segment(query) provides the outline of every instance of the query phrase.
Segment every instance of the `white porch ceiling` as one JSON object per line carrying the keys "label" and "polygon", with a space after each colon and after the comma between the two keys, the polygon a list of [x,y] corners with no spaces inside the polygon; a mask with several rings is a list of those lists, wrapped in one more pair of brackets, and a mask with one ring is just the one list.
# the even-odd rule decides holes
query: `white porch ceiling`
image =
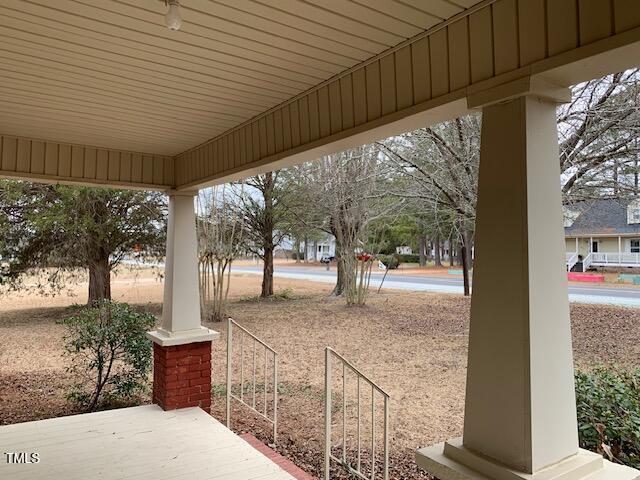
{"label": "white porch ceiling", "polygon": [[12,135],[174,156],[223,132],[345,70],[357,65],[480,2],[473,0],[181,0],[182,30],[172,33],[164,26],[165,3],[158,0],[0,0],[0,134]]}

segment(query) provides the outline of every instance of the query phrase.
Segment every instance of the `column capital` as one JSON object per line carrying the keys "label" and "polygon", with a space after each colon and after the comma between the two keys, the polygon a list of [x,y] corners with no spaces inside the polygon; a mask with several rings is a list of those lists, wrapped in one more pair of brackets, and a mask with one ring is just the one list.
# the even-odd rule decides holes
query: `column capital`
{"label": "column capital", "polygon": [[544,99],[553,103],[567,103],[571,101],[571,89],[556,85],[543,78],[536,76],[527,76],[491,88],[471,93],[467,97],[467,104],[470,109],[475,109],[484,107],[489,105],[506,101],[519,97],[529,95]]}
{"label": "column capital", "polygon": [[180,190],[170,189],[172,190],[167,190],[166,193],[169,196],[184,196],[193,197],[198,195],[199,191],[200,190],[191,190],[193,189],[185,190]]}

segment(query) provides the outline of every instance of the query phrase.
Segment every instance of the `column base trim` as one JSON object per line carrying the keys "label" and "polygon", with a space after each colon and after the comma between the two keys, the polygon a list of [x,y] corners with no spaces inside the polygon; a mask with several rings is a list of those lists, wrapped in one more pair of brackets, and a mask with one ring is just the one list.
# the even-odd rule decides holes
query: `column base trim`
{"label": "column base trim", "polygon": [[203,327],[196,329],[174,332],[170,332],[160,328],[146,333],[147,337],[155,343],[161,346],[173,346],[215,340],[220,336],[219,332]]}
{"label": "column base trim", "polygon": [[600,455],[582,449],[574,456],[532,474],[520,472],[481,456],[465,448],[460,437],[442,443],[416,450],[416,464],[441,480],[579,480],[587,478],[591,480],[640,480],[640,471],[604,460]]}

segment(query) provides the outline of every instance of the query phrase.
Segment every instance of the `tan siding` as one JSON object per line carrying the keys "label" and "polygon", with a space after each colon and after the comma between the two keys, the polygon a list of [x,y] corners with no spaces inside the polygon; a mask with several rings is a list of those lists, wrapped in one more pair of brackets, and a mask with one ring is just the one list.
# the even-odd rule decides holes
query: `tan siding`
{"label": "tan siding", "polygon": [[518,48],[518,34],[517,9],[515,0],[500,0],[492,5],[493,12],[494,54],[495,73],[500,74],[517,68],[519,55]]}
{"label": "tan siding", "polygon": [[24,173],[30,171],[31,141],[24,139],[18,139],[17,148],[16,171]]}
{"label": "tan siding", "polygon": [[396,98],[395,67],[394,63],[395,59],[395,54],[383,57],[380,61],[380,76],[381,98],[381,112],[383,116],[396,111]]}
{"label": "tan siding", "polygon": [[[474,8],[465,16],[456,17],[347,71],[269,110],[240,126],[253,134],[245,142],[252,145],[249,161],[262,163],[287,156],[292,147],[298,154],[311,144],[315,146],[345,137],[354,126],[360,133],[368,122],[377,127],[384,124],[383,116],[390,119],[401,119],[405,110],[407,114],[418,113],[422,109],[441,105],[466,93],[465,88],[474,93],[489,86],[509,81],[532,72],[543,74],[545,69],[557,67],[563,55],[570,61],[580,60],[579,55],[590,56],[599,50],[582,50],[574,56],[566,51],[596,40],[612,33],[614,12],[617,31],[640,27],[640,14],[634,3],[626,0],[498,0]],[[224,139],[235,134],[230,130],[217,138]],[[621,40],[625,46],[633,41],[630,35]],[[551,56],[557,56],[552,62],[545,60]],[[207,182],[208,177],[193,184]],[[184,169],[185,165],[178,163],[178,169]],[[219,178],[225,171],[218,171]],[[617,10],[610,8],[615,3]]]}
{"label": "tan siding", "polygon": [[[119,152],[115,151],[109,151],[108,160],[109,160],[108,173],[108,180],[116,180],[119,178],[120,166],[120,156]],[[152,179],[149,183],[150,183],[154,180]]]}
{"label": "tan siding", "polygon": [[58,158],[58,153],[59,145],[54,143],[46,143],[45,148],[45,175],[57,176]]}
{"label": "tan siding", "polygon": [[143,155],[143,165],[142,176],[143,182],[148,184],[152,183],[153,179],[153,157],[149,155]]}
{"label": "tan siding", "polygon": [[95,148],[86,148],[84,156],[84,170],[83,177],[90,179],[96,179],[96,171],[97,153]]}
{"label": "tan siding", "polygon": [[285,105],[282,109],[282,121],[283,143],[283,149],[286,150],[290,149],[292,145],[291,122],[290,105]]}
{"label": "tan siding", "polygon": [[491,8],[484,8],[474,13],[469,16],[470,58],[471,81],[475,82],[490,78],[494,75],[493,66],[493,44],[492,25]]}
{"label": "tan siding", "polygon": [[340,81],[334,81],[329,84],[328,100],[330,117],[330,133],[332,134],[343,130],[342,113],[343,109],[340,88]]}
{"label": "tan siding", "polygon": [[84,158],[85,148],[78,146],[72,146],[71,171],[71,176],[77,178],[82,178],[84,175]]}
{"label": "tan siding", "polygon": [[132,156],[131,177],[133,182],[142,182],[142,156],[139,154],[133,154]]}
{"label": "tan siding", "polygon": [[283,150],[284,138],[283,126],[282,117],[282,112],[280,108],[274,112],[274,126],[275,148],[275,152],[280,152]]}
{"label": "tan siding", "polygon": [[308,107],[309,129],[309,140],[313,141],[319,138],[320,134],[320,122],[319,115],[318,96],[318,92],[311,92],[308,97]]}
{"label": "tan siding", "polygon": [[414,95],[414,103],[418,104],[431,98],[431,83],[430,64],[429,41],[428,36],[415,42],[411,45],[412,63],[412,79]]}
{"label": "tan siding", "polygon": [[470,64],[469,41],[468,21],[466,17],[463,18],[451,24],[447,29],[448,35],[448,46],[450,78],[450,90],[456,90],[470,84]]}
{"label": "tan siding", "polygon": [[59,147],[58,170],[58,176],[63,177],[70,177],[71,167],[71,145],[65,144],[61,144]]}
{"label": "tan siding", "polygon": [[366,69],[359,69],[353,73],[352,77],[353,91],[354,115],[354,123],[356,126],[364,123],[368,120],[367,105],[367,94]]}
{"label": "tan siding", "polygon": [[449,92],[449,76],[448,53],[448,46],[447,29],[442,29],[430,36],[430,66],[431,76],[432,96],[434,97],[445,94]]}
{"label": "tan siding", "polygon": [[300,124],[299,102],[295,101],[289,105],[290,113],[291,135],[292,146],[295,147],[301,144]]}
{"label": "tan siding", "polygon": [[612,20],[611,2],[607,0],[579,0],[580,44],[584,45],[611,35]]}
{"label": "tan siding", "polygon": [[299,124],[300,126],[300,133],[301,143],[305,144],[310,141],[311,136],[310,129],[309,106],[309,98],[311,97],[310,95],[302,98],[298,101],[300,118]]}
{"label": "tan siding", "polygon": [[[122,152],[120,160],[121,164],[120,165],[120,180],[126,182],[131,181],[131,153],[127,152]],[[158,183],[165,184],[165,180],[162,180]]]}
{"label": "tan siding", "polygon": [[638,0],[614,0],[615,28],[616,33],[622,32],[638,26],[640,23],[640,8],[638,8]]}
{"label": "tan siding", "polygon": [[31,171],[35,174],[44,174],[45,156],[45,146],[44,142],[32,140],[31,153],[32,157],[31,162]]}
{"label": "tan siding", "polygon": [[520,64],[525,65],[546,57],[546,29],[545,6],[545,0],[518,0],[519,41],[520,53]]}
{"label": "tan siding", "polygon": [[352,76],[348,75],[341,78],[340,81],[341,107],[343,115],[342,116],[342,129],[348,129],[354,127],[354,104],[353,95]]}
{"label": "tan siding", "polygon": [[411,46],[409,45],[397,51],[395,55],[395,82],[394,89],[396,96],[397,109],[403,109],[412,105],[413,101],[413,74],[412,69]]}
{"label": "tan siding", "polygon": [[[275,145],[275,136],[274,119],[274,115],[275,114],[271,113],[266,116],[266,128],[267,150],[267,155],[272,155],[276,152]],[[225,166],[227,166],[227,162],[225,160]]]}
{"label": "tan siding", "polygon": [[579,0],[555,0],[551,2],[547,2],[548,44],[549,55],[554,55],[569,50],[578,46],[577,2]]}
{"label": "tan siding", "polygon": [[17,158],[16,159],[17,151],[17,138],[3,137],[2,154],[2,160],[1,164],[2,170],[11,171],[15,171]]}
{"label": "tan siding", "polygon": [[[163,180],[163,160],[159,157],[153,157],[153,180],[152,180],[154,184],[162,184]],[[204,175],[204,172],[201,173]],[[121,162],[120,164],[119,166],[121,166]]]}
{"label": "tan siding", "polygon": [[366,87],[365,87],[367,103],[367,117],[368,121],[375,120],[381,116],[381,101],[380,94],[381,96],[380,77],[380,66],[378,61],[377,61],[365,67],[366,79]]}
{"label": "tan siding", "polygon": [[[255,121],[251,126],[252,151],[253,153],[252,160],[256,161],[260,158],[261,154],[260,149],[260,138],[259,123]],[[216,166],[220,161],[219,155],[216,159]],[[217,165],[216,168],[217,171]]]}
{"label": "tan siding", "polygon": [[[265,157],[268,155],[267,150],[267,124],[266,117],[263,117],[258,120],[259,133],[260,157]],[[223,167],[223,155],[220,145],[219,150],[221,157],[220,156],[222,167]]]}
{"label": "tan siding", "polygon": [[329,98],[329,92],[327,86],[322,86],[318,91],[317,99],[318,103],[319,132],[318,138],[328,136],[331,132],[331,120]]}

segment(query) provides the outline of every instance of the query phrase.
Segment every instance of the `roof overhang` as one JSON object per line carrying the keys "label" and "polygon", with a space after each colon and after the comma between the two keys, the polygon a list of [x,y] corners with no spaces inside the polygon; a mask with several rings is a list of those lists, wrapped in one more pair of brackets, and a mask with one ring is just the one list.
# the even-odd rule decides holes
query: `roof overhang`
{"label": "roof overhang", "polygon": [[579,10],[574,2],[548,2],[546,8],[538,0],[428,0],[417,2],[384,0],[236,1],[182,0],[183,29],[170,32],[164,25],[165,2],[155,0],[0,0],[0,55],[2,62],[0,93],[0,176],[160,189],[197,187],[306,160],[378,138],[461,115],[468,111],[467,97],[482,98],[484,91],[531,77],[552,86],[564,86],[636,65],[640,47],[640,7],[631,0],[612,2],[586,2]]}

